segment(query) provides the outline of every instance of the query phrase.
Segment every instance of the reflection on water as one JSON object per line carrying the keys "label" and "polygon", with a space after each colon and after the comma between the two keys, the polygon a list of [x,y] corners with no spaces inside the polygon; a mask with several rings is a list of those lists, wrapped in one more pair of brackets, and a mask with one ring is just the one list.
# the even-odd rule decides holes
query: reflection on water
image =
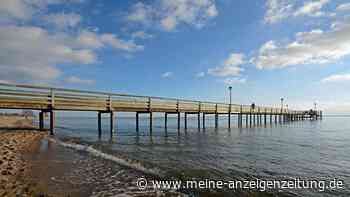
{"label": "reflection on water", "polygon": [[[346,118],[339,118],[327,117],[321,121],[308,121],[287,123],[282,125],[278,124],[248,128],[227,128],[227,119],[220,117],[219,126],[224,128],[214,129],[214,117],[207,117],[205,130],[197,128],[197,117],[189,118],[187,130],[177,130],[177,118],[168,118],[168,130],[164,129],[164,118],[154,118],[154,125],[152,137],[148,131],[148,118],[140,118],[140,132],[135,132],[135,118],[119,118],[116,123],[116,132],[111,140],[109,133],[108,118],[103,120],[103,134],[101,139],[98,138],[97,125],[97,120],[93,118],[58,118],[57,126],[61,126],[57,131],[58,137],[62,139],[66,137],[80,137],[78,143],[92,145],[106,153],[134,161],[141,162],[143,166],[160,169],[165,175],[172,176],[182,173],[189,177],[196,177],[199,173],[209,178],[232,180],[240,178],[254,178],[277,179],[295,178],[308,179],[328,179],[335,178],[344,180],[346,185],[345,190],[335,191],[325,191],[322,195],[346,196],[350,195],[349,183],[350,179],[350,145],[350,124]],[[319,196],[320,192],[307,190],[289,191],[299,196]],[[236,121],[232,120],[232,125],[237,125]]]}

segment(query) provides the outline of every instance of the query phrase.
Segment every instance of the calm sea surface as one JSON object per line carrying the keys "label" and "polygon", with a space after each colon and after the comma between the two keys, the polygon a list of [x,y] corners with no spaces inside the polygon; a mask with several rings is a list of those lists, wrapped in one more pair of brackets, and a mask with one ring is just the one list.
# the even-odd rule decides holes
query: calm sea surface
{"label": "calm sea surface", "polygon": [[[188,130],[183,130],[183,119],[181,123],[181,130],[177,130],[177,117],[169,118],[167,132],[164,128],[164,119],[160,117],[154,117],[152,137],[149,135],[148,122],[148,115],[142,115],[140,122],[140,132],[135,132],[135,117],[121,117],[117,115],[114,137],[110,137],[108,116],[103,119],[103,134],[101,139],[98,138],[97,125],[97,118],[67,117],[69,116],[57,117],[57,137],[60,141],[86,145],[116,158],[120,158],[128,164],[111,161],[108,165],[115,173],[123,172],[130,182],[129,186],[135,190],[135,180],[144,174],[144,171],[157,173],[164,178],[177,177],[206,178],[219,180],[254,179],[282,180],[298,178],[300,179],[329,180],[335,179],[344,181],[344,189],[320,191],[311,189],[277,190],[265,194],[272,194],[276,196],[350,196],[350,117],[325,117],[321,120],[292,122],[284,124],[275,124],[250,128],[237,128],[237,121],[233,117],[231,130],[227,129],[227,119],[222,116],[219,122],[219,129],[214,129],[214,117],[208,115],[206,122],[207,128],[198,130],[196,116],[188,115]],[[239,196],[238,192],[226,191],[219,191],[223,197],[229,194]],[[182,191],[188,194],[201,196],[200,192]],[[105,168],[105,166],[96,164],[96,168]],[[93,176],[107,176],[98,173]],[[209,191],[208,197],[214,191]],[[113,187],[105,189],[113,190]],[[85,157],[96,157],[89,155]]]}

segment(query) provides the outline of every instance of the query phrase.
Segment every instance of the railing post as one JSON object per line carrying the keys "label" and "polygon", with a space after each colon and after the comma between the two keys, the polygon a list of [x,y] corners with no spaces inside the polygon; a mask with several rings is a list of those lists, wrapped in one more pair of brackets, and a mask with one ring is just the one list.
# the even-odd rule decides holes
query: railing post
{"label": "railing post", "polygon": [[109,94],[108,99],[108,110],[111,111],[113,110],[112,105],[112,98]]}
{"label": "railing post", "polygon": [[152,111],[151,108],[152,108],[151,103],[151,97],[148,97],[148,111],[151,112]]}
{"label": "railing post", "polygon": [[179,112],[179,100],[177,100],[176,105],[176,112]]}
{"label": "railing post", "polygon": [[50,106],[52,110],[54,108],[55,102],[55,92],[53,88],[51,88],[50,91],[50,104],[52,106]]}

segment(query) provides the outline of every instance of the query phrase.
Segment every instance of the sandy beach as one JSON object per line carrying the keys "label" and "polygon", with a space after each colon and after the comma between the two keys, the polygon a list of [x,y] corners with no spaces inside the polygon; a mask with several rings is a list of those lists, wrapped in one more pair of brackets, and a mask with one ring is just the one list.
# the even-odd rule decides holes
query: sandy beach
{"label": "sandy beach", "polygon": [[24,153],[32,151],[37,148],[40,140],[46,135],[45,132],[41,132],[34,130],[31,118],[27,118],[20,116],[0,116],[0,168],[1,177],[0,180],[0,196],[32,196],[38,194],[35,188],[35,185],[26,181],[26,176],[30,169],[30,165],[23,157]]}
{"label": "sandy beach", "polygon": [[60,146],[48,137],[47,131],[40,132],[34,127],[32,119],[21,116],[0,116],[0,174],[0,197],[15,196],[120,196],[182,196],[179,193],[169,192],[164,193],[160,191],[157,192],[152,190],[141,191],[133,184],[135,177],[140,177],[145,174],[133,169],[117,165],[111,161],[89,156],[89,154]]}

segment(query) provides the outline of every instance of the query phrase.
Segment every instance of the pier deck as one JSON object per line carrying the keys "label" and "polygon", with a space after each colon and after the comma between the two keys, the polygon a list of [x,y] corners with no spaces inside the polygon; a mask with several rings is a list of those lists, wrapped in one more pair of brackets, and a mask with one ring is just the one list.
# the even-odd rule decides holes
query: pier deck
{"label": "pier deck", "polygon": [[[238,126],[243,126],[243,115],[246,115],[246,121],[248,124],[248,118],[252,121],[251,117],[257,117],[259,123],[264,115],[264,123],[266,126],[266,116],[270,116],[270,123],[272,123],[272,116],[275,116],[275,122],[278,117],[280,122],[299,120],[321,116],[322,112],[313,112],[313,114],[306,111],[300,111],[294,110],[260,106],[256,106],[254,109],[249,105],[232,104],[213,102],[188,100],[180,99],[135,95],[88,91],[69,89],[38,86],[0,83],[0,108],[5,109],[24,109],[39,110],[40,129],[43,129],[44,113],[50,113],[50,130],[52,135],[54,132],[55,116],[53,111],[98,111],[99,135],[101,131],[101,113],[111,113],[111,133],[113,132],[114,112],[136,112],[136,131],[139,127],[138,121],[139,113],[150,113],[150,131],[152,131],[152,112],[161,112],[165,113],[165,128],[168,114],[176,114],[180,117],[181,113],[185,113],[185,128],[187,128],[187,114],[198,114],[198,128],[200,128],[200,114],[205,117],[205,114],[215,114],[215,127],[218,127],[218,119],[219,115],[228,115],[228,127],[231,128],[231,115],[238,114]],[[180,118],[178,119],[178,128],[180,128]],[[205,127],[205,118],[203,119],[203,127]]]}

